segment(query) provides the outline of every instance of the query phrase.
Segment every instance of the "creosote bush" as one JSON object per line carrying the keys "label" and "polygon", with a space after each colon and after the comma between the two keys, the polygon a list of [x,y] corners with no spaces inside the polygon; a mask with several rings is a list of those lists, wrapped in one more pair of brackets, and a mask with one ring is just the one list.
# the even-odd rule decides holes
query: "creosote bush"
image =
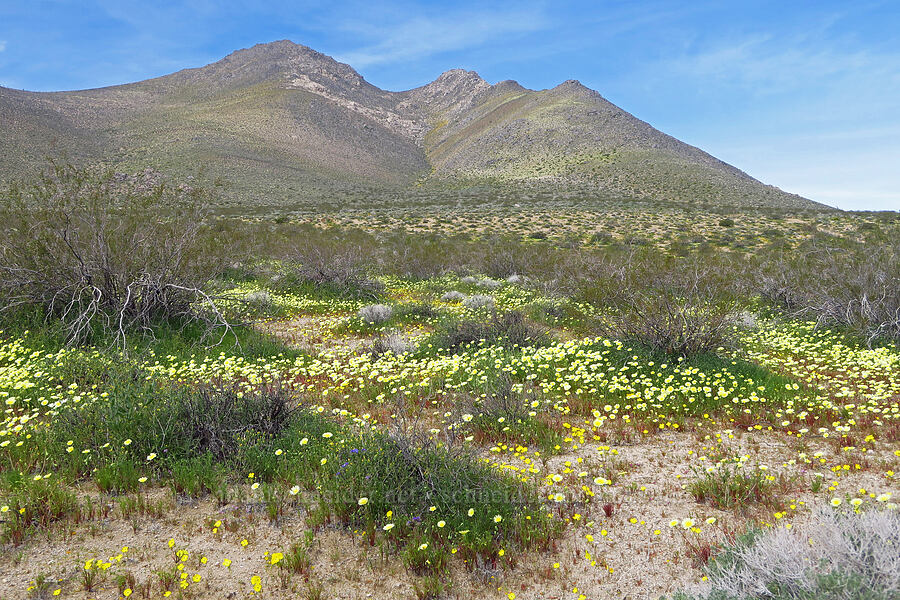
{"label": "creosote bush", "polygon": [[900,340],[900,244],[875,244],[862,247],[846,244],[839,246],[829,241],[808,244],[796,251],[779,255],[761,264],[756,273],[757,288],[762,296],[795,317],[810,319],[825,325],[844,327],[860,335],[870,344],[880,339]]}
{"label": "creosote bush", "polygon": [[582,287],[578,297],[604,311],[596,324],[600,333],[608,337],[636,342],[659,352],[684,356],[715,352],[718,348],[733,345],[734,328],[744,307],[736,288],[740,283],[741,274],[714,264],[645,257],[622,263],[603,263],[596,279]]}
{"label": "creosote bush", "polygon": [[18,308],[35,307],[64,324],[69,342],[81,343],[97,335],[113,335],[123,344],[127,333],[138,330],[150,333],[157,323],[203,320],[210,324],[227,325],[213,300],[202,288],[221,269],[223,245],[217,242],[204,218],[205,192],[191,187],[174,187],[68,165],[52,164],[33,185],[11,185],[0,208],[0,304],[6,314]]}
{"label": "creosote bush", "polygon": [[429,340],[433,348],[456,351],[468,345],[483,342],[487,344],[503,344],[510,347],[536,347],[548,345],[550,339],[545,330],[529,322],[523,313],[516,311],[498,312],[494,310],[486,321],[475,318],[452,319],[439,323]]}
{"label": "creosote bush", "polygon": [[381,296],[384,288],[382,283],[367,276],[365,262],[359,258],[367,253],[360,248],[354,249],[351,241],[331,238],[307,242],[300,248],[283,259],[284,268],[277,281],[272,282],[274,288],[290,291],[300,290],[312,286],[321,293],[336,297],[374,300]]}

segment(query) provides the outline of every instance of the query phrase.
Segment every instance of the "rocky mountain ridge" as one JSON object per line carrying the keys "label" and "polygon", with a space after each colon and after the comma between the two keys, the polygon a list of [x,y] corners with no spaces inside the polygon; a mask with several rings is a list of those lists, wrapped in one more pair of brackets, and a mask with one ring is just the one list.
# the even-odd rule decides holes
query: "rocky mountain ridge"
{"label": "rocky mountain ridge", "polygon": [[816,207],[816,203],[763,184],[738,169],[653,128],[573,79],[546,90],[528,90],[512,80],[490,84],[473,71],[451,69],[427,85],[401,92],[384,91],[369,83],[353,68],[305,46],[284,40],[239,50],[211,64],[136,83],[72,92],[36,93],[0,88],[0,179],[9,179],[37,168],[46,156],[61,153],[78,162],[102,162],[122,171],[150,167],[175,176],[193,175],[217,186],[222,196],[235,204],[259,205],[392,191],[415,187],[576,185],[606,195],[737,206]]}

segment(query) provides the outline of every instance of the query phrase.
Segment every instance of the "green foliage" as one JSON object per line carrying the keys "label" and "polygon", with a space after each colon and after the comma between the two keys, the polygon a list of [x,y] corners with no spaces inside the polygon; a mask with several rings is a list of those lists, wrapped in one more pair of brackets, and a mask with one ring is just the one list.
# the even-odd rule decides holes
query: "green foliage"
{"label": "green foliage", "polygon": [[747,466],[739,462],[724,461],[706,470],[695,469],[696,479],[689,484],[688,490],[698,502],[706,502],[719,509],[741,508],[754,505],[779,506],[781,502],[778,492],[784,489],[786,482],[783,475],[773,476],[764,470]]}
{"label": "green foliage", "polygon": [[56,523],[64,520],[80,518],[82,513],[81,505],[74,493],[67,489],[57,478],[35,480],[11,471],[4,478],[4,502],[10,507],[4,518],[2,529],[2,541],[20,544],[29,536],[38,531],[47,529]]}
{"label": "green foliage", "polygon": [[138,470],[133,461],[129,460],[121,460],[108,463],[97,469],[95,477],[99,489],[104,492],[116,494],[120,494],[132,492],[138,488],[140,475]]}
{"label": "green foliage", "polygon": [[439,574],[445,571],[449,567],[450,552],[439,543],[435,543],[431,537],[420,532],[408,538],[406,546],[402,553],[403,564],[417,575]]}
{"label": "green foliage", "polygon": [[285,553],[282,561],[278,563],[278,566],[291,572],[307,576],[309,575],[312,563],[311,550],[314,539],[312,532],[306,532],[304,539],[294,543],[289,550]]}
{"label": "green foliage", "polygon": [[486,393],[484,398],[471,407],[472,418],[465,427],[464,431],[474,433],[477,441],[504,441],[527,446],[536,446],[543,454],[554,454],[560,452],[565,438],[546,422],[538,418],[535,408],[541,405],[532,394],[518,393],[513,390],[512,381],[504,375],[488,381],[485,386]]}
{"label": "green foliage", "polygon": [[220,493],[227,485],[227,474],[225,465],[217,462],[212,452],[207,452],[199,456],[184,458],[175,462],[171,469],[171,485],[174,493],[186,495],[190,497],[199,497],[211,493]]}
{"label": "green foliage", "polygon": [[413,589],[417,600],[435,600],[444,596],[452,587],[452,581],[439,574],[430,574],[413,580]]}

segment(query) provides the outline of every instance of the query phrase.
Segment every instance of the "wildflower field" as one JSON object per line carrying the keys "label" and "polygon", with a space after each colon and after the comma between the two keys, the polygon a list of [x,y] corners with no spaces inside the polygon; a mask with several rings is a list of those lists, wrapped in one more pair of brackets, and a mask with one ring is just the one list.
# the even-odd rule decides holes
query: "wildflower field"
{"label": "wildflower field", "polygon": [[[636,249],[585,251],[569,239],[576,230],[548,239],[515,233],[487,256],[479,251],[491,229],[447,247],[419,232],[386,234],[378,228],[347,229],[367,222],[365,214],[336,227],[298,226],[308,250],[293,257],[259,250],[298,238],[271,239],[274,225],[224,220],[210,226],[215,235],[251,228],[252,249],[214,271],[190,305],[200,314],[215,305],[215,320],[151,320],[147,326],[105,329],[102,321],[74,330],[36,302],[5,314],[0,335],[0,598],[560,598],[756,597],[730,592],[714,596],[717,581],[743,581],[735,562],[765,555],[765,540],[854,539],[856,525],[881,537],[860,573],[823,554],[821,578],[803,579],[804,593],[771,587],[773,598],[817,597],[814,585],[842,586],[876,600],[897,594],[900,442],[900,347],[887,329],[825,319],[813,310],[797,310],[799,295],[781,303],[768,284],[692,305],[684,288],[667,297],[671,282],[645,283],[651,293],[621,299],[618,289],[637,284],[616,272],[592,267],[635,255]],[[829,237],[870,235],[872,219],[842,222]],[[728,247],[701,260],[738,257],[716,271],[740,279],[733,266],[751,259]],[[674,263],[691,260],[657,239],[649,246]],[[900,222],[879,225],[882,245],[890,246]],[[648,301],[661,298],[651,318],[677,308],[674,321],[648,319]],[[763,215],[747,221],[756,229],[780,219]],[[799,237],[788,241],[790,254],[807,242]],[[459,264],[451,269],[439,262],[452,253]],[[430,248],[431,255],[411,263],[410,255]],[[308,251],[332,246],[325,259]],[[595,283],[612,280],[613,293]]]}

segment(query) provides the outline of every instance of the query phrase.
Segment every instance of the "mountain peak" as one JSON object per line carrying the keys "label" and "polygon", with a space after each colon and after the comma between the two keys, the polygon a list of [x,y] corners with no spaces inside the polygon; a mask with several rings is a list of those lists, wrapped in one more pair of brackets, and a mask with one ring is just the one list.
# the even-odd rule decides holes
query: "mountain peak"
{"label": "mountain peak", "polygon": [[301,55],[319,56],[325,58],[325,56],[306,46],[301,45],[285,39],[264,43],[259,43],[247,48],[237,50],[227,55],[221,62],[235,63],[268,60],[276,61],[289,59]]}
{"label": "mountain peak", "polygon": [[377,95],[380,91],[372,87],[353,68],[311,48],[285,39],[256,45],[233,52],[221,60],[191,72],[205,75],[213,89],[223,84],[231,88],[235,85],[250,85],[266,81],[278,82],[287,87],[305,89],[319,93],[327,89],[331,94],[346,95],[348,90],[364,89],[367,95]]}
{"label": "mountain peak", "polygon": [[477,72],[457,68],[446,71],[432,82],[423,86],[401,93],[401,100],[397,106],[402,110],[411,110],[422,118],[429,118],[439,115],[450,116],[471,105],[474,98],[483,91],[492,88],[490,84],[480,77]]}
{"label": "mountain peak", "polygon": [[554,90],[569,91],[567,90],[576,91],[594,91],[589,88],[583,85],[579,80],[575,79],[569,79],[559,84],[553,88]]}
{"label": "mountain peak", "polygon": [[448,82],[461,83],[469,83],[473,84],[486,83],[475,70],[469,71],[459,68],[455,68],[446,71],[439,76],[433,83],[441,82],[442,83]]}

